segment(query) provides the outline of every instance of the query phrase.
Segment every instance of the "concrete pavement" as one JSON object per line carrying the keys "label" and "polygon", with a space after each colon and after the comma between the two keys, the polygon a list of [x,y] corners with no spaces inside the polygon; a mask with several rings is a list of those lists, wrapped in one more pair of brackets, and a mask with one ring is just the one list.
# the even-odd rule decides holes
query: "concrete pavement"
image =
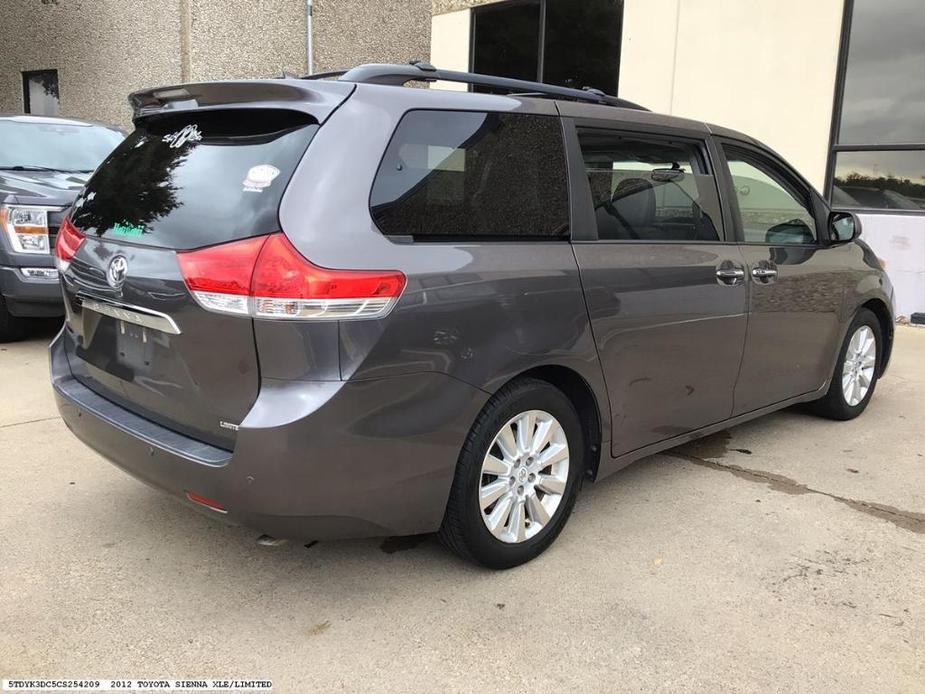
{"label": "concrete pavement", "polygon": [[75,440],[56,415],[46,375],[45,348],[50,332],[0,351],[0,677],[269,677],[278,692],[343,691],[430,692],[581,690],[586,691],[802,691],[925,692],[925,329],[898,328],[894,362],[864,417],[849,423],[831,423],[792,409],[645,460],[594,486],[586,487],[567,529],[548,553],[529,565],[498,574],[464,564],[429,538],[356,541],[266,548],[255,545],[253,531],[218,525],[121,473]]}

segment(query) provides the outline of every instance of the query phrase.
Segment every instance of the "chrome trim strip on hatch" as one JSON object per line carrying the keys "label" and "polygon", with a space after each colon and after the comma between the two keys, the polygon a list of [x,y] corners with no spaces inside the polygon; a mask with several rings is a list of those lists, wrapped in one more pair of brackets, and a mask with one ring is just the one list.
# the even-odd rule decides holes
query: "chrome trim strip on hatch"
{"label": "chrome trim strip on hatch", "polygon": [[84,295],[79,296],[82,307],[113,318],[170,334],[177,335],[181,334],[181,330],[169,315],[142,307],[101,300]]}

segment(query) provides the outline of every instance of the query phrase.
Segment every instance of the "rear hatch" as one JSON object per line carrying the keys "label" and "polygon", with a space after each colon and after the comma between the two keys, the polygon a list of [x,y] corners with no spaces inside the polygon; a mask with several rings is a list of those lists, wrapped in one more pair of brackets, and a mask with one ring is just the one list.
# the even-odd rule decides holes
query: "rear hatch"
{"label": "rear hatch", "polygon": [[[70,368],[77,379],[99,394],[144,417],[213,445],[233,449],[236,429],[256,399],[259,389],[259,370],[252,318],[246,315],[229,315],[206,310],[189,292],[178,259],[185,252],[279,232],[278,205],[289,180],[324,118],[350,93],[337,85],[338,99],[316,99],[315,113],[301,105],[279,109],[279,102],[255,105],[262,83],[257,82],[249,92],[242,82],[232,94],[247,105],[214,103],[204,110],[181,92],[172,105],[150,93],[135,95],[136,129],[102,164],[70,211],[71,242],[62,229],[58,253],[67,310],[65,334]],[[207,101],[200,85],[199,101]]]}

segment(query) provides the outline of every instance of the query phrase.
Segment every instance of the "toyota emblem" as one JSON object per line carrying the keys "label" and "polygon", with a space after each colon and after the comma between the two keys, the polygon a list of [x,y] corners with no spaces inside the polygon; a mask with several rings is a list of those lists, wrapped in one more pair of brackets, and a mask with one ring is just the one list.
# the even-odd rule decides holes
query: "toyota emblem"
{"label": "toyota emblem", "polygon": [[126,258],[121,255],[114,257],[109,266],[107,273],[107,283],[114,289],[120,289],[124,284],[128,268],[128,263]]}

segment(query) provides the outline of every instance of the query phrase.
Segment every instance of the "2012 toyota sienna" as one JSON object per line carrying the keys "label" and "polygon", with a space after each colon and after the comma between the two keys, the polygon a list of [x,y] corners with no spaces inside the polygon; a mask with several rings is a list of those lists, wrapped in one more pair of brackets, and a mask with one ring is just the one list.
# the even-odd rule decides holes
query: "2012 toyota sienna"
{"label": "2012 toyota sienna", "polygon": [[[362,66],[330,79],[284,79],[187,84],[132,94],[135,130],[101,165],[77,200],[57,237],[55,252],[66,305],[66,325],[50,347],[51,373],[60,413],[75,435],[124,470],[201,510],[279,538],[320,539],[436,532],[449,547],[467,558],[495,568],[515,566],[545,551],[564,527],[583,481],[598,480],[641,457],[802,401],[833,419],[850,419],[864,411],[887,364],[893,339],[892,289],[879,261],[862,241],[856,216],[835,211],[777,154],[746,135],[713,125],[657,114],[602,93],[440,70],[420,64]],[[409,81],[438,79],[477,85],[492,93],[402,87]]]}

